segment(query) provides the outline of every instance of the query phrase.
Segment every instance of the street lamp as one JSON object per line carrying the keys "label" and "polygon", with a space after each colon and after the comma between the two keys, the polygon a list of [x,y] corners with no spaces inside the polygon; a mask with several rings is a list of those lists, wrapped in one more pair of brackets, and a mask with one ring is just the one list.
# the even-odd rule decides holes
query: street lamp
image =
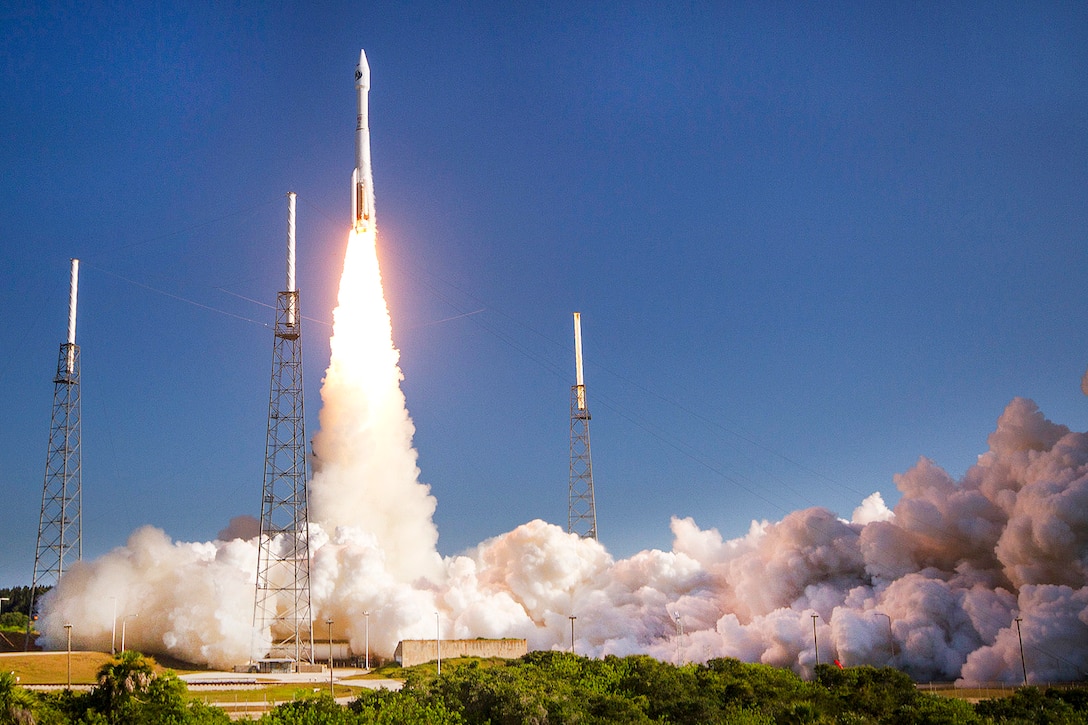
{"label": "street lamp", "polygon": [[1021,633],[1021,625],[1022,617],[1016,617],[1015,621],[1017,629],[1022,665],[1024,684],[1026,686],[1028,685],[1028,681],[1026,667],[1026,661],[1024,655],[1024,651]]}
{"label": "street lamp", "polygon": [[139,616],[138,612],[137,614],[131,614],[127,615],[122,618],[122,626],[121,649],[122,652],[126,651],[126,645],[125,647],[126,637],[126,631],[127,619],[131,618],[135,618]]}
{"label": "street lamp", "polygon": [[116,597],[110,597],[113,603],[112,627],[111,640],[111,655],[116,655],[116,641],[117,599]]}
{"label": "street lamp", "polygon": [[571,625],[571,649],[570,647],[571,654],[575,654],[575,621],[577,617],[571,614],[569,617]]}
{"label": "street lamp", "polygon": [[2,613],[3,606],[3,602],[10,601],[10,597],[0,597],[0,613]]}
{"label": "street lamp", "polygon": [[682,621],[679,612],[674,612],[674,618],[676,623],[677,633],[677,651],[676,658],[678,667],[682,664],[681,659],[681,645],[684,633]]}
{"label": "street lamp", "polygon": [[437,675],[441,676],[441,660],[440,637],[440,624],[439,613],[435,612],[436,620],[436,642],[437,664]]}
{"label": "street lamp", "polygon": [[334,693],[333,672],[333,651],[332,630],[332,626],[334,622],[331,618],[327,618],[326,623],[328,627],[329,659],[329,674],[330,696],[335,697]]}
{"label": "street lamp", "polygon": [[895,647],[894,632],[892,628],[892,620],[889,614],[877,611],[873,611],[875,615],[885,617],[888,621],[890,640],[889,648],[890,650],[890,657],[889,664],[895,655]]}
{"label": "street lamp", "polygon": [[365,668],[369,671],[370,667],[369,648],[369,611],[364,611],[365,625]]}
{"label": "street lamp", "polygon": [[66,623],[63,625],[66,630],[67,638],[67,689],[71,691],[71,637],[72,623]]}
{"label": "street lamp", "polygon": [[817,667],[819,663],[818,650],[818,642],[817,638],[816,621],[819,615],[815,613],[811,615],[813,627],[814,646],[815,656],[815,664]]}

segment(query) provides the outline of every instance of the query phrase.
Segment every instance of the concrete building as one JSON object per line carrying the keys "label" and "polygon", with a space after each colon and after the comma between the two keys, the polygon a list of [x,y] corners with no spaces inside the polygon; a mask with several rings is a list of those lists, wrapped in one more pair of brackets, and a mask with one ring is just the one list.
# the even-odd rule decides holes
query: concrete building
{"label": "concrete building", "polygon": [[[527,639],[471,639],[441,640],[441,654],[442,658],[467,657],[496,658],[513,659],[527,654]],[[404,667],[408,667],[436,660],[439,654],[435,639],[427,640],[404,640],[398,643],[393,658]]]}

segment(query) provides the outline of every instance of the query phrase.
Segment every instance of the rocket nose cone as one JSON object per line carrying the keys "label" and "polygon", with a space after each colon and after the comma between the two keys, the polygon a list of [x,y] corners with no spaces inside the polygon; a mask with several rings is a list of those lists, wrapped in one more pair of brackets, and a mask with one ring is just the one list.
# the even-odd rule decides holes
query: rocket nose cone
{"label": "rocket nose cone", "polygon": [[357,88],[366,89],[370,89],[370,68],[364,50],[361,49],[359,63],[356,70],[355,76]]}

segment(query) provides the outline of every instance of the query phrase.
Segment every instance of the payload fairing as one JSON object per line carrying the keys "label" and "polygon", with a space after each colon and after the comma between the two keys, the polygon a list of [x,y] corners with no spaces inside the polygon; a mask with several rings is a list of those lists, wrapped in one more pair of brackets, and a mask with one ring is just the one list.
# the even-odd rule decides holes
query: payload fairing
{"label": "payload fairing", "polygon": [[355,87],[357,92],[358,108],[356,135],[356,150],[355,168],[352,175],[352,211],[353,227],[357,233],[365,232],[373,226],[373,182],[372,178],[368,110],[368,97],[370,86],[370,71],[365,51],[361,50],[358,65],[355,72]]}

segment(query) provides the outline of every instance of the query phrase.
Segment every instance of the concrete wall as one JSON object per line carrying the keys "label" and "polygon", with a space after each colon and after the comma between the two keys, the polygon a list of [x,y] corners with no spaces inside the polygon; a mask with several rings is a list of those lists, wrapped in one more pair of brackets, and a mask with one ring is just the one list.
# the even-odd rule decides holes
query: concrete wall
{"label": "concrete wall", "polygon": [[[485,658],[494,657],[510,659],[517,658],[527,654],[527,641],[523,639],[468,639],[466,640],[441,640],[441,654],[442,658],[465,657],[478,657]],[[435,660],[439,657],[435,639],[429,640],[404,640],[398,644],[394,654],[395,660],[403,666],[407,667]]]}

